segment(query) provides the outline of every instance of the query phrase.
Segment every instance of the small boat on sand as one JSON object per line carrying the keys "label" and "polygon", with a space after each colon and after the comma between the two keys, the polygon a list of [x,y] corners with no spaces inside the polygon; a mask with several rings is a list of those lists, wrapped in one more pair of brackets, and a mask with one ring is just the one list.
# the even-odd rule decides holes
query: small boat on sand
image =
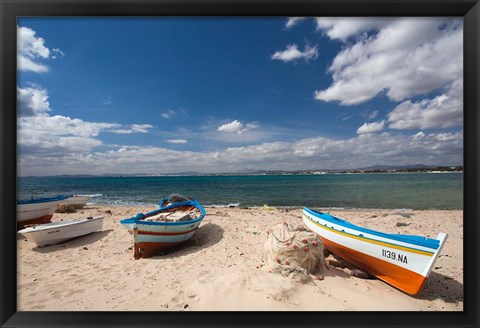
{"label": "small boat on sand", "polygon": [[134,236],[134,255],[135,259],[151,257],[156,254],[159,250],[169,248],[189,240],[195,233],[206,214],[205,210],[196,200],[192,199],[171,203],[166,198],[160,202],[160,209],[155,210],[145,214],[141,213],[131,218],[121,220],[120,223]]}
{"label": "small boat on sand", "polygon": [[50,222],[53,215],[58,204],[65,200],[69,196],[59,195],[58,196],[46,198],[33,198],[25,200],[17,200],[17,229],[20,229],[26,226],[37,224],[47,223]]}
{"label": "small boat on sand", "polygon": [[84,219],[79,219],[67,220],[38,225],[20,230],[17,232],[28,237],[26,238],[31,238],[37,245],[39,247],[56,244],[78,237],[86,235],[102,229],[104,216],[99,216],[95,217],[88,217]]}
{"label": "small boat on sand", "polygon": [[72,205],[75,209],[79,209],[84,207],[89,200],[89,196],[87,195],[71,195],[60,203],[61,204],[68,205]]}
{"label": "small boat on sand", "polygon": [[321,238],[325,248],[340,257],[404,292],[413,295],[418,294],[426,281],[446,241],[447,234],[440,232],[437,238],[429,238],[421,236],[385,233],[357,226],[347,221],[322,212],[304,208],[303,213],[304,224]]}

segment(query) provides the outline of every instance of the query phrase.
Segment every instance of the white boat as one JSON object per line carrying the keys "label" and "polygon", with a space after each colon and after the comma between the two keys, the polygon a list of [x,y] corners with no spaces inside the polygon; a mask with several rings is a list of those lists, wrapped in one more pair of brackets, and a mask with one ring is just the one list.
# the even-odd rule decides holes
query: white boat
{"label": "white boat", "polygon": [[430,238],[422,236],[386,233],[354,225],[345,220],[322,212],[304,208],[303,213],[303,220],[306,226],[321,238],[324,246],[333,253],[391,285],[409,294],[414,295],[420,292],[430,273],[446,241],[447,234],[440,232],[437,238]]}
{"label": "white boat", "polygon": [[71,196],[70,196],[61,202],[60,204],[68,205],[72,205],[75,209],[83,208],[89,200],[89,196],[87,195],[73,195]]}
{"label": "white boat", "polygon": [[59,195],[54,197],[44,198],[33,198],[25,200],[17,200],[17,229],[20,229],[26,226],[37,224],[47,223],[50,222],[53,215],[58,204],[65,200],[68,196]]}
{"label": "white boat", "polygon": [[98,216],[96,217],[88,217],[84,219],[77,219],[48,223],[26,228],[18,231],[20,234],[24,235],[29,239],[31,238],[37,245],[39,247],[61,243],[67,240],[86,235],[102,229],[104,216]]}

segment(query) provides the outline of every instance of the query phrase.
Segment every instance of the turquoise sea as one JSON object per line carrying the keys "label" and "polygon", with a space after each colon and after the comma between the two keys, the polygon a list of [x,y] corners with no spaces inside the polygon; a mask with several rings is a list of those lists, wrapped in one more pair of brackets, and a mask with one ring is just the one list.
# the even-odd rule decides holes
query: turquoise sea
{"label": "turquoise sea", "polygon": [[62,194],[90,194],[90,204],[131,205],[149,205],[156,204],[165,196],[175,193],[191,196],[204,205],[251,207],[267,205],[271,206],[375,209],[463,209],[463,173],[371,173],[365,174],[284,175],[220,176],[170,176],[148,177],[20,177],[17,181],[17,198],[44,197]]}

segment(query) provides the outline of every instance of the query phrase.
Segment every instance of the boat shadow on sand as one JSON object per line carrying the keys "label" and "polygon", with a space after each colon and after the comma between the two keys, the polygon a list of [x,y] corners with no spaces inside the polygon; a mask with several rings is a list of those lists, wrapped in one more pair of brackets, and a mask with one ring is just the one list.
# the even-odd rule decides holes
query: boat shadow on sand
{"label": "boat shadow on sand", "polygon": [[[441,300],[447,303],[452,303],[463,302],[464,298],[464,285],[448,276],[435,272],[431,272],[429,277],[420,293],[411,297],[421,300],[426,300],[430,301]],[[323,271],[323,276],[339,276],[347,279],[352,277],[352,276],[337,268],[330,266],[328,270]],[[375,277],[370,279],[376,279]]]}
{"label": "boat shadow on sand", "polygon": [[[413,297],[420,300],[426,300],[430,301],[441,300],[447,303],[455,303],[464,301],[464,288],[463,284],[448,276],[435,272],[431,272],[421,292]],[[323,270],[321,275],[325,277],[341,277],[347,279],[352,278],[353,276],[334,266],[328,266],[328,270]],[[378,278],[367,278],[375,280]]]}
{"label": "boat shadow on sand", "polygon": [[213,223],[209,222],[205,224],[200,226],[197,230],[193,237],[189,240],[183,243],[173,247],[164,250],[160,250],[157,254],[148,259],[163,259],[170,258],[179,257],[191,254],[200,251],[205,248],[210,247],[223,239],[224,229],[220,226]]}
{"label": "boat shadow on sand", "polygon": [[450,303],[463,302],[464,298],[464,286],[463,284],[448,276],[435,272],[431,272],[429,277],[425,285],[420,293],[414,297],[419,299],[432,301],[437,300],[442,300],[445,302]]}
{"label": "boat shadow on sand", "polygon": [[87,247],[92,244],[100,240],[108,235],[114,229],[107,229],[109,230],[104,230],[91,233],[87,235],[76,237],[58,244],[41,247],[35,247],[31,250],[40,253],[51,253],[68,249],[84,247]]}

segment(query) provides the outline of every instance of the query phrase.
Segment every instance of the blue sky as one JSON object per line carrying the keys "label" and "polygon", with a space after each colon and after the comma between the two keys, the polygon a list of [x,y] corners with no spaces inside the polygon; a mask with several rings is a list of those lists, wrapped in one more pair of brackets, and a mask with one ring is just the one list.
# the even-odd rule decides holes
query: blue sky
{"label": "blue sky", "polygon": [[304,18],[274,17],[267,18],[18,18],[18,61],[17,98],[19,175],[131,173],[159,174],[192,171],[205,172],[234,172],[246,169],[282,169],[286,170],[354,168],[376,165],[463,165],[463,22],[459,18]]}

